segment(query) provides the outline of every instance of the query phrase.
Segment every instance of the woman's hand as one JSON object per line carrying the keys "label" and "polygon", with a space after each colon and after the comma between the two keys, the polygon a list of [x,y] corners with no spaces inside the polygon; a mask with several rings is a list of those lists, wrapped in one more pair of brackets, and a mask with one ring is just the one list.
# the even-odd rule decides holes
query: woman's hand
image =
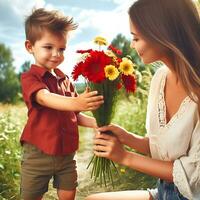
{"label": "woman's hand", "polygon": [[100,157],[104,157],[114,161],[120,164],[122,164],[127,152],[124,150],[123,146],[118,139],[114,136],[109,135],[101,133],[102,134],[96,134],[94,141],[94,154]]}
{"label": "woman's hand", "polygon": [[112,124],[110,125],[98,128],[97,130],[101,132],[110,131],[116,136],[121,143],[128,146],[133,149],[137,150],[139,152],[144,154],[148,154],[149,156],[150,152],[149,141],[148,137],[144,137],[137,135],[133,133],[129,133],[128,131],[121,127],[117,125]]}
{"label": "woman's hand", "polygon": [[131,136],[125,129],[117,125],[113,124],[107,126],[105,126],[98,128],[98,131],[102,132],[111,131],[118,139],[121,143],[127,145],[127,141],[129,141],[129,137]]}

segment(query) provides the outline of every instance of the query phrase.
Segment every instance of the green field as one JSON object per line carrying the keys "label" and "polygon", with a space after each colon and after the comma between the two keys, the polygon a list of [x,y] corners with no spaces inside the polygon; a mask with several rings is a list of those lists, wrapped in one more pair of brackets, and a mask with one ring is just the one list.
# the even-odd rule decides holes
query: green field
{"label": "green field", "polygon": [[[20,169],[21,149],[19,142],[19,138],[26,120],[26,109],[23,103],[14,106],[12,105],[1,105],[0,108],[0,199],[12,200],[19,200]],[[122,166],[117,166],[120,173],[120,178],[114,179],[115,187],[113,190],[112,186],[104,187],[100,187],[98,183],[94,183],[90,178],[90,170],[85,169],[92,155],[92,139],[94,134],[92,130],[80,127],[80,147],[76,157],[77,161],[77,166],[79,177],[79,183],[76,200],[81,200],[89,194],[97,192],[106,191],[128,190],[133,189],[143,189],[155,186],[155,179]],[[146,109],[146,101],[138,102],[136,98],[131,97],[130,99],[120,98],[125,100],[119,100],[117,105],[113,122],[118,123],[130,131],[143,135],[145,131],[144,125]],[[49,192],[44,196],[46,200],[56,199],[56,191],[50,186]]]}

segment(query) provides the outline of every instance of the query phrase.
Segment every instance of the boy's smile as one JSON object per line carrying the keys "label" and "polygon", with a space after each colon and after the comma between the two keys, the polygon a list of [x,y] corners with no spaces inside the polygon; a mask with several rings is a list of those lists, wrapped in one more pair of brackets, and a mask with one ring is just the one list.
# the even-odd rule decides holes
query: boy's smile
{"label": "boy's smile", "polygon": [[25,45],[27,50],[34,56],[35,60],[35,64],[38,66],[43,67],[50,71],[53,69],[55,69],[58,65],[62,63],[64,59],[64,53],[66,46],[67,41],[67,37],[64,37],[60,35],[53,33],[50,32],[46,30],[43,33],[41,38],[37,40],[36,41],[33,45],[29,42],[31,41],[26,41]]}

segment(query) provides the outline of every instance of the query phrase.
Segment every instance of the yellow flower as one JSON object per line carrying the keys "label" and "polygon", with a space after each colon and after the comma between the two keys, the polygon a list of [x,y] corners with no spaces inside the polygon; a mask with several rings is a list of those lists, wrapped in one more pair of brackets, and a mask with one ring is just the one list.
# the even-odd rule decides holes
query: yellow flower
{"label": "yellow flower", "polygon": [[128,75],[132,74],[134,71],[133,65],[134,67],[134,65],[130,59],[126,58],[122,58],[122,62],[120,64],[119,69],[123,74]]}
{"label": "yellow flower", "polygon": [[121,168],[120,171],[121,173],[125,173],[127,171],[123,168]]}
{"label": "yellow flower", "polygon": [[110,57],[112,58],[116,58],[116,56],[111,50],[107,50],[106,52],[105,50],[105,54]]}
{"label": "yellow flower", "polygon": [[119,72],[117,68],[113,65],[107,65],[104,70],[105,72],[105,76],[110,80],[114,80],[119,76]]}
{"label": "yellow flower", "polygon": [[104,45],[106,46],[107,44],[107,40],[104,38],[100,36],[97,36],[96,38],[95,36],[94,43],[101,46]]}

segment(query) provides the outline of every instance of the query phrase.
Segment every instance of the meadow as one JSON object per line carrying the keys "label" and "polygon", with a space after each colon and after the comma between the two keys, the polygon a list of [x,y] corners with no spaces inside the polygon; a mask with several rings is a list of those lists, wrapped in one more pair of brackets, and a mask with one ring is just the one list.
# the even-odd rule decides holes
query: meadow
{"label": "meadow", "polygon": [[[19,200],[20,171],[21,151],[21,147],[19,143],[19,138],[26,120],[27,111],[24,104],[22,103],[16,105],[0,105],[0,200]],[[101,187],[90,178],[90,170],[86,169],[87,166],[92,156],[92,146],[93,130],[86,128],[80,127],[80,147],[76,157],[77,161],[77,166],[79,177],[79,183],[76,200],[81,200],[89,194],[97,192],[124,190],[154,188],[156,180],[153,178],[122,166],[117,166],[120,176],[121,177],[116,176],[114,180],[115,185],[114,189],[111,185],[107,187]],[[145,135],[146,100],[138,101],[138,98],[132,96],[128,98],[124,96],[119,99],[116,108],[113,123],[116,123],[124,127],[128,130],[141,135]],[[45,200],[56,199],[56,191],[50,186],[49,192],[45,196]],[[85,113],[90,115],[90,113]]]}

